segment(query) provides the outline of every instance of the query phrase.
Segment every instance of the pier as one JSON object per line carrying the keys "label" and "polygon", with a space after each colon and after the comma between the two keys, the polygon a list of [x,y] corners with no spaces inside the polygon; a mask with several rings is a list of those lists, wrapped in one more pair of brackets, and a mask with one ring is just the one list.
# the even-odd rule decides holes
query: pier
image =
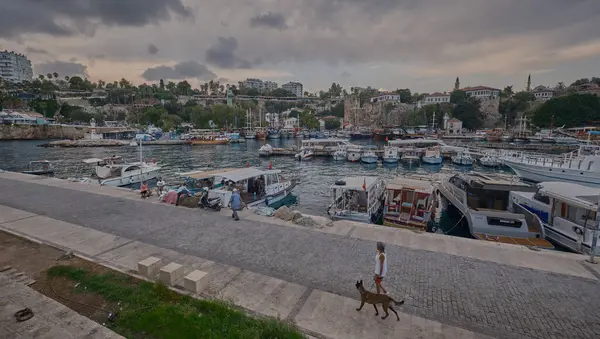
{"label": "pier", "polygon": [[[243,210],[238,222],[231,219],[231,211],[214,212],[162,204],[154,198],[141,200],[137,191],[69,182],[58,179],[37,177],[4,171],[0,176],[0,189],[11,194],[0,194],[0,229],[85,256],[93,261],[128,271],[136,268],[137,262],[151,256],[161,257],[193,267],[201,267],[212,277],[207,296],[231,301],[256,314],[279,317],[296,324],[302,331],[321,338],[594,338],[600,331],[600,317],[596,311],[600,300],[600,267],[585,262],[582,255],[551,251],[534,251],[522,246],[503,244],[341,221],[322,220],[319,227],[306,228]],[[406,300],[406,304],[395,309],[400,313],[400,322],[392,316],[385,320],[375,317],[372,306],[356,312],[359,297],[354,285],[357,279],[364,279],[366,289],[372,290],[373,263],[376,241],[384,241],[389,258],[389,272],[383,283],[393,298]]]}

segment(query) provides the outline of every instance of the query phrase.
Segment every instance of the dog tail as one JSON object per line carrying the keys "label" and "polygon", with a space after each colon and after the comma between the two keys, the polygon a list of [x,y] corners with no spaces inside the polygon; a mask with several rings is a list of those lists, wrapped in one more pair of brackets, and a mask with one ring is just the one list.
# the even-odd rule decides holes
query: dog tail
{"label": "dog tail", "polygon": [[393,302],[395,302],[393,303],[397,306],[400,306],[404,304],[405,300],[404,302],[404,299],[400,301],[397,301],[391,298],[389,299]]}

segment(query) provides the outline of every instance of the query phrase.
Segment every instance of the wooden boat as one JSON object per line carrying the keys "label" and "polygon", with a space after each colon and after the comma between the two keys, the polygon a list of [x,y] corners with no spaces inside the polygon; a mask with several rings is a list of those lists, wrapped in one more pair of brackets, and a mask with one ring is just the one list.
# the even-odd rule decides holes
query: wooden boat
{"label": "wooden boat", "polygon": [[384,199],[383,223],[385,226],[409,228],[413,228],[424,231],[428,230],[428,225],[433,219],[435,215],[436,199],[434,194],[435,190],[432,184],[426,181],[398,177],[387,183],[385,188]]}

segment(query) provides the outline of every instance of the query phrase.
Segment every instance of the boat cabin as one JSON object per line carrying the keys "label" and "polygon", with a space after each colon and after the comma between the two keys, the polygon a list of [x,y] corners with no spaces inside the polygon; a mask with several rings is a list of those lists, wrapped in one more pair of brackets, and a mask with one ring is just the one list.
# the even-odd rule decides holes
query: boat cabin
{"label": "boat cabin", "polygon": [[382,197],[385,185],[382,179],[375,177],[356,176],[358,177],[345,177],[337,181],[330,188],[332,191],[332,203],[327,210],[328,215],[333,219],[343,219],[368,223],[376,223],[381,216],[382,208]]}
{"label": "boat cabin", "polygon": [[387,183],[385,188],[384,201],[383,222],[385,226],[415,228],[421,230],[426,231],[429,222],[433,219],[435,212],[435,206],[436,202],[433,185],[426,181],[398,177]]}

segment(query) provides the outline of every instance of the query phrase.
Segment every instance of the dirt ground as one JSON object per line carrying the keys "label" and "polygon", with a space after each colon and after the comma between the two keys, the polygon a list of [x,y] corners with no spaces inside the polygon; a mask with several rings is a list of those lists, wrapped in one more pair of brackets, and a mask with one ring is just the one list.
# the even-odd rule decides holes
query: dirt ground
{"label": "dirt ground", "polygon": [[0,267],[10,266],[36,280],[30,287],[47,296],[63,304],[81,314],[101,324],[105,322],[108,316],[108,312],[118,311],[118,306],[107,303],[102,297],[95,294],[81,293],[73,293],[76,283],[64,277],[51,278],[47,276],[46,271],[50,268],[57,265],[66,265],[85,269],[92,273],[104,273],[112,271],[104,267],[75,257],[68,259],[62,258],[65,252],[49,246],[38,244],[16,236],[0,231]]}

